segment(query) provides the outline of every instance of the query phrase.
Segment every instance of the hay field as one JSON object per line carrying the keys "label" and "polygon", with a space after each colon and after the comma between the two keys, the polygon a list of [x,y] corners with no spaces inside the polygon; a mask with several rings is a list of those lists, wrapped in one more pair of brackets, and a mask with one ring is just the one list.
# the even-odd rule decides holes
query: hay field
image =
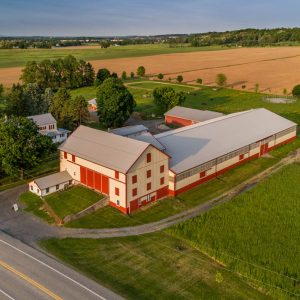
{"label": "hay field", "polygon": [[[128,73],[136,70],[139,65],[145,65],[148,75],[154,75],[160,73],[165,74],[165,79],[171,78],[174,80],[178,74],[182,74],[184,78],[184,82],[194,83],[197,78],[202,78],[205,85],[214,85],[216,74],[221,73],[225,73],[228,78],[228,85],[236,89],[240,89],[245,85],[245,90],[254,91],[254,85],[258,83],[260,92],[281,94],[285,88],[290,92],[294,85],[300,83],[300,76],[298,71],[300,68],[300,47],[275,47],[273,48],[244,48],[214,51],[205,51],[182,53],[173,53],[136,57],[138,50],[135,57],[111,58],[98,60],[90,59],[90,61],[96,69],[105,67],[119,74],[124,70]],[[22,67],[15,67],[13,68],[4,68],[0,69],[0,82],[8,86],[15,82],[17,82],[21,72]]]}

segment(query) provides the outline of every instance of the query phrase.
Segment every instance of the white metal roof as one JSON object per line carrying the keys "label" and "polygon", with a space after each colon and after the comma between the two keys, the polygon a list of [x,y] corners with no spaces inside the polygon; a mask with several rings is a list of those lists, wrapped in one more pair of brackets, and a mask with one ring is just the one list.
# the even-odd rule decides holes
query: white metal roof
{"label": "white metal roof", "polygon": [[54,174],[39,178],[33,181],[36,183],[40,190],[42,190],[56,185],[61,184],[70,180],[72,180],[72,178],[68,172],[67,171],[63,171],[63,172],[56,173]]}
{"label": "white metal roof", "polygon": [[130,138],[124,137],[103,131],[83,126],[79,126],[59,148],[60,150],[65,151],[79,157],[123,173],[126,173],[139,157],[146,149],[150,144],[142,141],[138,141]]}
{"label": "white metal roof", "polygon": [[203,110],[193,109],[179,106],[175,106],[170,110],[163,115],[167,116],[171,116],[185,119],[197,122],[201,122],[205,121],[222,116],[223,116],[223,114],[218,112]]}
{"label": "white metal roof", "polygon": [[156,135],[155,138],[166,147],[166,153],[171,156],[170,163],[170,169],[176,173],[180,173],[226,154],[263,139],[289,128],[298,125],[280,116],[265,109],[256,109],[232,114],[201,123],[195,124]]}
{"label": "white metal roof", "polygon": [[127,126],[114,129],[113,129],[109,132],[122,136],[127,136],[138,133],[145,131],[148,131],[148,128],[143,125],[135,125],[131,126]]}
{"label": "white metal roof", "polygon": [[31,116],[26,117],[32,120],[39,126],[50,124],[52,124],[56,123],[56,121],[52,115],[51,113],[45,113],[47,114],[43,114]]}

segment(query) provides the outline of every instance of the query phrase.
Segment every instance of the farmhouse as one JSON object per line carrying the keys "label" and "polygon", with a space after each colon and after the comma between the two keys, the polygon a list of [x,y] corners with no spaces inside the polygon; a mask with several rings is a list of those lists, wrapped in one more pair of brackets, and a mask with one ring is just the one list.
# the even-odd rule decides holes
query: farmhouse
{"label": "farmhouse", "polygon": [[88,110],[93,111],[97,111],[97,105],[96,98],[94,98],[88,101]]}
{"label": "farmhouse", "polygon": [[223,116],[223,114],[218,112],[203,110],[194,109],[178,106],[176,106],[164,114],[165,118],[165,123],[180,126],[186,126],[213,119],[218,117]]}
{"label": "farmhouse", "polygon": [[[115,207],[124,213],[131,213],[140,207],[169,195],[175,196],[213,178],[217,177],[233,167],[263,155],[274,148],[292,141],[296,138],[296,124],[265,109],[256,109],[223,116],[159,134],[153,136],[147,132],[129,137],[80,126],[60,147],[60,171],[70,175],[74,183],[78,183],[100,192],[109,196],[111,206]],[[35,192],[42,189],[41,185],[36,180]]]}
{"label": "farmhouse", "polygon": [[57,128],[57,122],[54,118],[51,113],[45,113],[47,114],[43,114],[31,116],[27,117],[32,120],[39,128],[39,133],[49,136],[52,139],[53,143],[60,143],[66,140],[70,132],[70,131],[65,129],[59,128]]}

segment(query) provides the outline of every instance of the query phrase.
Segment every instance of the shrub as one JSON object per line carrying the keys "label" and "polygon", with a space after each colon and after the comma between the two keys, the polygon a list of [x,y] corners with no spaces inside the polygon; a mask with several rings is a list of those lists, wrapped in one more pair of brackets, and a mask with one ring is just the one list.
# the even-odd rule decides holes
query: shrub
{"label": "shrub", "polygon": [[200,78],[199,78],[195,81],[199,84],[202,84],[203,82],[204,81]]}
{"label": "shrub", "polygon": [[126,80],[127,79],[127,75],[126,71],[123,71],[121,76],[122,80]]}
{"label": "shrub", "polygon": [[217,73],[216,80],[217,85],[221,87],[226,85],[227,81],[227,78],[225,74],[221,73],[219,73],[218,75]]}
{"label": "shrub", "polygon": [[177,82],[181,83],[183,80],[183,76],[182,75],[178,75],[177,78]]}
{"label": "shrub", "polygon": [[146,71],[144,66],[139,66],[137,69],[137,75],[141,77],[145,76]]}
{"label": "shrub", "polygon": [[293,89],[292,91],[292,95],[298,98],[300,98],[300,85],[296,85]]}
{"label": "shrub", "polygon": [[161,73],[160,73],[157,75],[158,79],[162,80],[164,77],[165,76]]}
{"label": "shrub", "polygon": [[135,75],[134,72],[131,72],[130,75],[131,79],[134,79]]}

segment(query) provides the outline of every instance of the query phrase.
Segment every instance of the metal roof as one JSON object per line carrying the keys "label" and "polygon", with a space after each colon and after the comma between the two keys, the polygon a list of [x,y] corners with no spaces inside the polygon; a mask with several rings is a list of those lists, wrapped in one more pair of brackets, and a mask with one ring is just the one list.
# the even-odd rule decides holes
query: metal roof
{"label": "metal roof", "polygon": [[68,172],[66,171],[62,171],[64,172],[61,172],[50,175],[34,180],[35,184],[36,183],[40,190],[61,184],[70,180],[72,180],[72,178]]}
{"label": "metal roof", "polygon": [[170,169],[176,173],[180,173],[217,158],[255,142],[259,141],[291,127],[298,125],[280,116],[265,109],[256,109],[243,112],[231,114],[208,121],[165,132],[154,136],[154,137],[167,148],[165,152],[171,156],[170,163]]}
{"label": "metal roof", "polygon": [[185,119],[197,122],[201,122],[205,121],[222,116],[223,116],[223,114],[218,112],[203,110],[193,109],[179,106],[175,106],[170,110],[163,115],[167,116],[171,116]]}
{"label": "metal roof", "polygon": [[31,116],[26,117],[32,120],[39,126],[50,124],[52,124],[56,123],[56,121],[52,115],[51,113],[45,113],[47,114],[43,114]]}
{"label": "metal roof", "polygon": [[130,126],[127,126],[114,129],[113,128],[110,132],[115,134],[118,135],[123,136],[127,136],[138,133],[145,131],[148,131],[148,128],[143,125],[134,125]]}
{"label": "metal roof", "polygon": [[147,132],[139,135],[134,136],[130,136],[130,138],[137,140],[146,142],[151,144],[158,149],[162,151],[166,149],[165,148],[151,133]]}
{"label": "metal roof", "polygon": [[83,126],[79,126],[59,148],[60,150],[65,151],[79,157],[123,173],[126,173],[139,157],[146,149],[151,144],[144,142],[135,140],[130,138],[124,137],[99,130]]}

